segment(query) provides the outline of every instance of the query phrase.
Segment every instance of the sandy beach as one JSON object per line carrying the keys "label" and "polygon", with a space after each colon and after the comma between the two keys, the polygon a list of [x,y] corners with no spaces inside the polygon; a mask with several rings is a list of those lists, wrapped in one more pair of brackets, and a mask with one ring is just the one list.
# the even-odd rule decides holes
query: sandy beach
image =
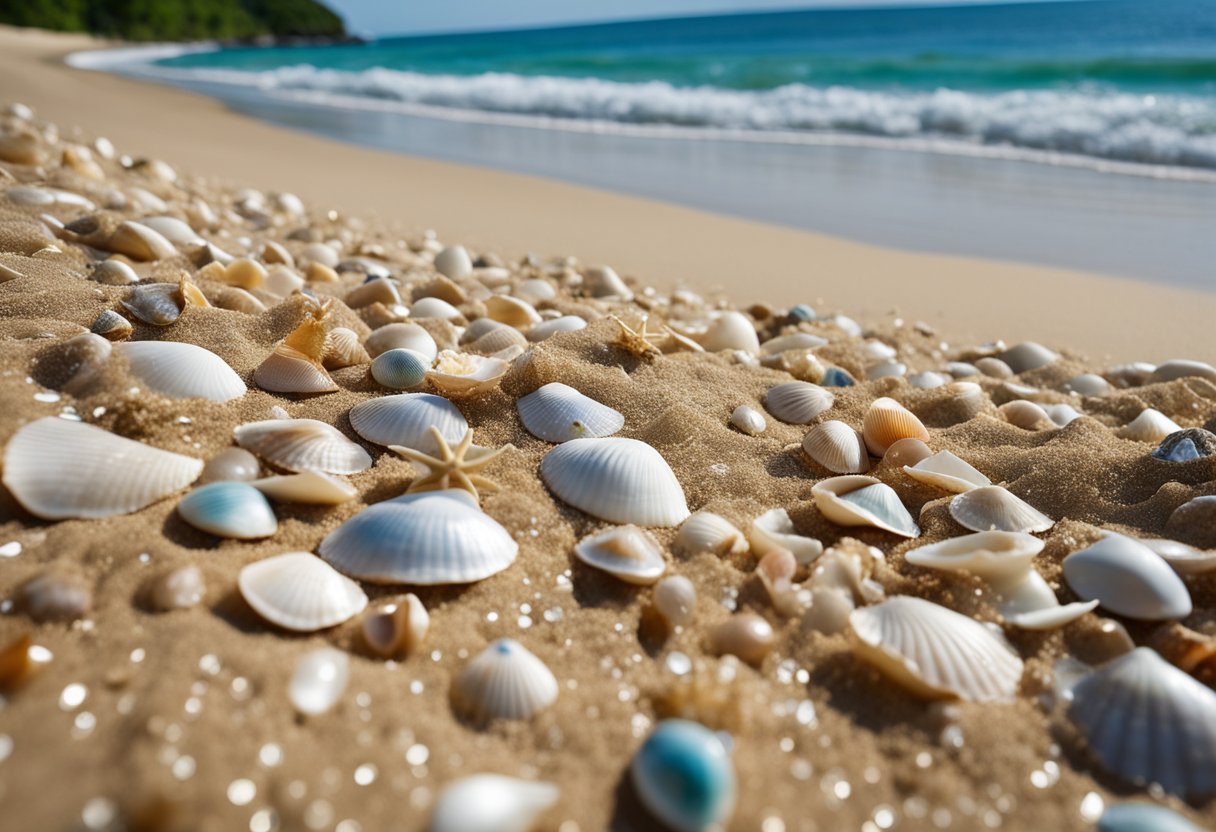
{"label": "sandy beach", "polygon": [[[187,93],[63,67],[61,56],[94,40],[0,29],[0,104],[27,104],[3,116],[0,177],[0,433],[5,452],[0,519],[0,812],[18,830],[425,830],[448,785],[485,771],[557,786],[521,827],[556,832],[655,829],[654,806],[630,781],[639,748],[667,718],[689,719],[727,735],[738,800],[713,822],[737,830],[1091,829],[1105,807],[1129,801],[1160,803],[1209,826],[1216,822],[1210,726],[1216,723],[1213,681],[1216,519],[1211,511],[1216,394],[1215,295],[1063,270],[891,251],[528,177],[365,150],[264,125]],[[387,445],[444,458],[419,436],[383,441],[358,413],[400,391],[445,397],[458,426],[441,443],[503,450],[490,461],[431,459],[429,471],[480,473],[478,494],[432,496],[417,524],[449,512],[500,531],[463,553],[483,572],[458,580],[407,579],[354,564],[334,541],[357,520],[426,503],[389,503],[427,475]],[[270,526],[246,540],[202,528],[185,500],[238,443],[261,458],[237,480],[322,469],[329,502],[272,499]],[[1147,779],[1111,757],[1086,716],[1102,705],[1067,683],[1148,652],[1183,703],[1117,702],[1117,723],[1151,726],[1189,717],[1188,730],[1153,739]],[[319,553],[350,608],[324,625],[289,629],[247,587],[245,567],[286,552]],[[919,564],[911,552],[998,525],[1023,550],[1036,597],[1021,607],[979,575]],[[503,703],[464,691],[467,669],[512,638],[545,666],[520,718],[482,719]],[[962,652],[893,668],[865,649],[867,626],[911,598],[940,617],[930,634]],[[1104,541],[1103,533],[1179,541],[1169,560],[1122,536],[1148,567],[1128,568],[1140,603],[1121,604],[1104,576],[1088,584],[1063,561]],[[601,567],[641,568],[648,544],[593,564],[573,552],[581,540],[627,523],[646,527],[671,592],[696,592],[677,622],[650,578],[628,582]],[[422,644],[380,655],[367,628],[374,611],[409,591],[430,614]],[[301,659],[337,647],[350,681],[314,714],[290,693]],[[520,400],[558,382],[593,400],[547,435]],[[325,452],[297,464],[241,427],[269,421]],[[621,479],[608,462],[572,465],[570,448],[627,448],[639,476]],[[860,516],[844,473],[864,475],[883,505]],[[958,455],[947,482],[908,469],[932,452]],[[405,331],[414,354],[403,368],[371,361]],[[142,362],[136,344],[203,349]],[[714,512],[714,534],[689,531],[688,512]],[[810,440],[829,423],[842,465]],[[461,555],[450,539],[410,557]]]}

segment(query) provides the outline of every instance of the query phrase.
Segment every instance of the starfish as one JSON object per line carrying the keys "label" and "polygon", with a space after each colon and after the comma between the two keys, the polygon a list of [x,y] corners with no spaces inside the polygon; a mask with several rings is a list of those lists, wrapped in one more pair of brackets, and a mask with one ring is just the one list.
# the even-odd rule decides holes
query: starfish
{"label": "starfish", "polygon": [[466,458],[472,444],[473,430],[469,429],[455,448],[451,447],[437,427],[431,425],[429,432],[439,449],[439,456],[435,457],[407,447],[390,444],[389,449],[410,461],[421,464],[428,469],[426,475],[414,480],[407,489],[407,493],[455,488],[466,490],[479,499],[478,487],[487,491],[497,491],[498,485],[477,473],[497,457],[514,447],[509,444],[473,459]]}
{"label": "starfish", "polygon": [[663,337],[662,333],[652,333],[647,330],[647,318],[643,316],[640,328],[636,330],[624,323],[621,319],[614,315],[608,316],[617,323],[621,330],[613,344],[621,347],[636,357],[652,361],[656,356],[661,355],[661,350],[653,343],[653,339]]}

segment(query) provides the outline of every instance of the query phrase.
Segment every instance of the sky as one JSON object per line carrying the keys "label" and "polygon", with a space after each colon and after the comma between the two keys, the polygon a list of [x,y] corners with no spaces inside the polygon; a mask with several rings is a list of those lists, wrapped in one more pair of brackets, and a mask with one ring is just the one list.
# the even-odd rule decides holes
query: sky
{"label": "sky", "polygon": [[386,0],[322,0],[344,16],[350,32],[361,35],[384,35],[531,27],[632,18],[821,7],[920,5],[943,5],[980,2],[984,0],[819,0],[669,0]]}

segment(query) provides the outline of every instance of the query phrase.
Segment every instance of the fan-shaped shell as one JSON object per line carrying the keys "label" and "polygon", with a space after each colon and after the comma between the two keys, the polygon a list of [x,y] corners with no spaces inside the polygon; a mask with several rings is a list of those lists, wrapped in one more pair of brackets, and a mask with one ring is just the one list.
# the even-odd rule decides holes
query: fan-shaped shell
{"label": "fan-shaped shell", "polygon": [[519,546],[505,529],[459,492],[444,491],[410,494],[376,504],[357,514],[323,540],[318,550],[323,558],[344,573],[370,582],[427,585],[467,583],[481,580],[504,570],[514,562]]}
{"label": "fan-shaped shell", "polygon": [[395,348],[382,353],[372,361],[370,371],[373,378],[382,386],[392,389],[406,389],[419,386],[425,380],[429,362],[420,354],[404,348]]}
{"label": "fan-shaped shell", "polygon": [[368,598],[358,584],[342,575],[319,558],[309,553],[292,552],[257,561],[242,568],[238,577],[238,587],[245,600],[261,617],[282,628],[300,632],[310,632],[338,625],[360,613],[368,605]]}
{"label": "fan-shaped shell", "polygon": [[323,505],[337,505],[355,498],[358,494],[358,490],[348,482],[320,471],[309,470],[298,473],[282,476],[275,476],[254,480],[249,484],[271,499],[276,501]]}
{"label": "fan-shaped shell", "polygon": [[760,346],[754,325],[748,317],[738,311],[728,311],[710,323],[708,328],[700,340],[701,346],[708,352],[727,350],[740,350],[753,354],[760,352]]}
{"label": "fan-shaped shell", "polygon": [[446,786],[440,794],[431,816],[428,832],[527,832],[535,828],[535,820],[558,801],[559,788],[551,783],[518,779],[497,774],[477,774],[464,777]]}
{"label": "fan-shaped shell", "polygon": [[583,329],[587,326],[586,320],[578,316],[572,315],[566,315],[550,320],[541,322],[530,329],[527,334],[527,340],[535,342],[543,341],[559,333],[577,331]]}
{"label": "fan-shaped shell", "polygon": [[328,473],[351,474],[371,468],[371,458],[364,449],[344,436],[339,430],[326,423],[309,419],[274,419],[240,425],[233,431],[238,444],[274,465],[287,470],[297,472],[313,469]]}
{"label": "fan-shaped shell", "polygon": [[1005,702],[1015,697],[1023,670],[1023,663],[1002,636],[977,621],[931,602],[908,596],[899,596],[874,606],[859,608],[849,615],[850,624],[857,637],[855,649],[859,656],[914,693],[927,698],[957,698],[980,702]]}
{"label": "fan-shaped shell", "polygon": [[509,368],[509,364],[502,359],[444,350],[436,358],[434,368],[427,373],[427,377],[436,388],[442,392],[454,396],[469,396],[484,392],[494,387]]}
{"label": "fan-shaped shell", "polygon": [[543,480],[561,500],[589,514],[611,522],[649,526],[676,526],[688,517],[689,513],[682,488],[668,464],[654,448],[637,440],[622,438],[581,438],[564,443],[549,451],[541,462],[540,473]]}
{"label": "fan-shaped shell", "polygon": [[398,445],[408,447],[429,454],[437,454],[439,449],[428,428],[435,426],[447,442],[453,447],[459,443],[469,428],[467,421],[457,408],[448,400],[440,396],[424,393],[411,393],[380,397],[364,402],[351,409],[349,416],[352,427],[362,438],[383,446]]}
{"label": "fan-shaped shell", "polygon": [[948,451],[941,451],[913,465],[903,467],[904,472],[920,482],[954,493],[961,493],[979,487],[991,485],[990,479],[965,461]]}
{"label": "fan-shaped shell", "polygon": [[768,390],[764,397],[764,407],[775,417],[781,421],[793,424],[807,424],[833,405],[834,397],[828,390],[808,382],[794,381],[776,385]]}
{"label": "fan-shaped shell", "polygon": [[492,354],[515,347],[523,348],[528,345],[528,340],[519,330],[488,318],[480,318],[463,333],[460,340],[461,345],[468,351],[486,355]]}
{"label": "fan-shaped shell", "polygon": [[748,551],[749,545],[745,537],[736,527],[723,517],[709,511],[699,511],[689,516],[681,526],[674,540],[674,547],[688,554],[707,552],[718,555],[739,555]]}
{"label": "fan-shaped shell", "polygon": [[125,359],[132,375],[152,391],[175,398],[201,398],[219,402],[229,401],[244,394],[247,388],[241,379],[222,358],[206,349],[192,344],[167,341],[134,341],[115,344],[115,351]]}
{"label": "fan-shaped shell", "polygon": [[811,428],[803,439],[802,448],[805,454],[812,460],[833,473],[842,474],[859,474],[868,471],[870,467],[870,459],[862,435],[857,431],[843,422],[832,420],[823,422]]}
{"label": "fan-shaped shell", "polygon": [[1063,562],[1064,575],[1069,585],[1081,598],[1098,601],[1105,609],[1125,617],[1152,621],[1184,618],[1192,612],[1192,602],[1186,586],[1181,579],[1159,555],[1138,541],[1122,535],[1108,533],[1106,537],[1086,549],[1068,555]]}
{"label": "fan-shaped shell", "polygon": [[277,530],[277,520],[268,502],[261,492],[249,484],[232,481],[222,481],[204,485],[187,494],[179,503],[177,509],[181,517],[197,529],[222,537],[246,540],[272,536]]}
{"label": "fan-shaped shell", "polygon": [[323,362],[326,367],[336,369],[366,363],[371,360],[367,351],[360,342],[357,333],[346,327],[335,327],[327,333],[325,350]]}
{"label": "fan-shaped shell", "polygon": [[927,430],[918,418],[897,401],[883,396],[872,403],[864,418],[862,431],[865,442],[870,452],[876,456],[881,457],[891,445],[902,439],[913,438],[926,442],[930,439]]}
{"label": "fan-shaped shell", "polygon": [[517,406],[522,423],[530,433],[548,442],[559,443],[583,437],[599,438],[612,435],[624,426],[624,416],[617,411],[586,396],[575,389],[559,382],[552,382],[517,400]]}
{"label": "fan-shaped shell", "polygon": [[1068,715],[1084,735],[1091,750],[1103,766],[1123,779],[1139,785],[1158,782],[1168,793],[1195,798],[1209,797],[1216,792],[1216,693],[1148,648],[1139,647],[1092,672],[1073,687]]}
{"label": "fan-shaped shell", "polygon": [[830,478],[816,483],[812,488],[812,495],[816,506],[828,520],[843,526],[873,526],[904,537],[914,538],[920,536],[920,530],[894,490],[872,477],[855,475]]}
{"label": "fan-shaped shell", "polygon": [[1183,429],[1163,413],[1152,408],[1147,408],[1134,419],[1117,432],[1120,437],[1144,442],[1157,443],[1161,441],[1171,434]]}
{"label": "fan-shaped shell", "polygon": [[993,530],[1019,532],[1042,532],[1051,528],[1055,521],[1001,486],[982,486],[962,493],[952,499],[949,508],[950,514],[959,524],[972,531],[986,531]]}
{"label": "fan-shaped shell", "polygon": [[427,330],[415,323],[391,323],[377,329],[365,340],[364,345],[369,356],[373,358],[388,350],[397,348],[410,349],[431,361],[435,359],[438,353],[437,345]]}
{"label": "fan-shaped shell", "polygon": [[203,461],[162,450],[115,435],[98,427],[55,417],[45,417],[23,426],[9,440],[4,453],[3,483],[26,510],[42,519],[99,518],[130,513],[183,489],[197,478],[203,467]]}
{"label": "fan-shaped shell", "polygon": [[640,585],[648,585],[656,583],[666,570],[666,566],[661,547],[651,534],[635,526],[626,525],[609,529],[583,538],[574,548],[575,555],[585,564],[608,573],[625,582]]}
{"label": "fan-shaped shell", "polygon": [[452,695],[456,708],[479,723],[498,719],[526,720],[548,707],[557,699],[558,682],[544,663],[515,640],[503,638],[493,642],[464,668],[453,682]]}
{"label": "fan-shaped shell", "polygon": [[680,719],[668,719],[661,722],[635,755],[630,767],[630,774],[634,788],[646,809],[666,826],[677,832],[704,832],[726,828],[734,809],[737,789],[735,772],[728,751],[721,738],[711,730],[697,723]]}
{"label": "fan-shaped shell", "polygon": [[799,563],[806,564],[818,558],[823,552],[823,545],[818,539],[796,534],[794,524],[785,508],[775,508],[766,512],[754,520],[748,530],[748,539],[756,555],[763,556],[776,549],[783,549],[791,552]]}

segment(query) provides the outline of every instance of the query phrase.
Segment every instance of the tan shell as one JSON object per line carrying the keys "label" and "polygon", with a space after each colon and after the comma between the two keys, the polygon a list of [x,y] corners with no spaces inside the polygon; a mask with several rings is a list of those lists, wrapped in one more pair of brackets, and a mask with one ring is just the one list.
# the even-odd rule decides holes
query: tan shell
{"label": "tan shell", "polygon": [[143,262],[166,259],[176,256],[178,252],[170,242],[162,235],[148,227],[134,221],[124,221],[113,231],[105,241],[104,246],[107,250],[125,255],[134,260]]}
{"label": "tan shell", "polygon": [[110,341],[119,341],[128,338],[133,331],[132,324],[125,318],[112,310],[105,310],[100,314],[91,327],[91,332],[101,336]]}
{"label": "tan shell", "polygon": [[926,442],[930,439],[927,430],[918,418],[894,399],[882,397],[872,403],[864,418],[862,431],[865,442],[870,452],[876,456],[882,457],[891,445],[902,439],[913,438]]}
{"label": "tan shell", "polygon": [[360,343],[358,335],[351,329],[343,327],[336,327],[327,332],[323,362],[324,367],[335,369],[362,364],[371,362],[371,358],[364,346]]}
{"label": "tan shell", "polygon": [[749,544],[745,537],[734,525],[719,515],[706,511],[698,511],[685,520],[675,538],[674,543],[675,548],[689,555],[707,552],[721,556],[742,554],[748,552]]}
{"label": "tan shell", "polygon": [[249,483],[271,499],[280,502],[289,502],[322,505],[338,505],[349,501],[358,496],[358,490],[346,481],[320,471],[308,470],[295,474],[275,476],[254,480]]}
{"label": "tan shell", "polygon": [[754,666],[760,665],[771,650],[776,641],[772,625],[758,614],[745,612],[730,617],[710,632],[709,643],[711,651],[719,655],[733,655],[745,662]]}
{"label": "tan shell", "polygon": [[998,410],[1007,422],[1022,429],[1034,431],[1055,429],[1057,427],[1043,408],[1034,402],[1019,399],[1000,406]]}
{"label": "tan shell", "polygon": [[327,335],[323,321],[325,309],[319,309],[306,319],[258,366],[254,373],[254,380],[262,389],[279,393],[312,394],[333,392],[339,389],[321,363],[325,353]]}
{"label": "tan shell", "polygon": [[262,286],[268,275],[267,269],[261,264],[249,258],[237,258],[217,273],[220,280],[229,285],[248,290],[257,289]]}
{"label": "tan shell", "polygon": [[860,433],[845,423],[833,420],[823,422],[812,427],[803,439],[802,446],[803,452],[812,460],[833,473],[842,474],[858,474],[867,472],[870,467],[870,461],[863,437]]}
{"label": "tan shell", "polygon": [[384,658],[389,658],[404,653],[411,653],[421,646],[429,629],[430,617],[421,600],[413,592],[398,598],[384,599],[368,609],[362,619],[361,626],[364,642],[372,652]]}
{"label": "tan shell", "polygon": [[353,309],[364,307],[378,302],[390,306],[399,305],[403,302],[395,283],[387,278],[373,278],[347,293],[344,299],[347,306]]}
{"label": "tan shell", "polygon": [[505,295],[493,295],[484,302],[486,314],[491,319],[515,328],[526,328],[541,322],[541,318],[533,306],[526,301]]}
{"label": "tan shell", "polygon": [[1047,531],[1056,522],[1001,486],[988,485],[969,490],[953,498],[949,507],[950,514],[959,524],[972,531],[980,532],[989,530],[1030,533]]}

